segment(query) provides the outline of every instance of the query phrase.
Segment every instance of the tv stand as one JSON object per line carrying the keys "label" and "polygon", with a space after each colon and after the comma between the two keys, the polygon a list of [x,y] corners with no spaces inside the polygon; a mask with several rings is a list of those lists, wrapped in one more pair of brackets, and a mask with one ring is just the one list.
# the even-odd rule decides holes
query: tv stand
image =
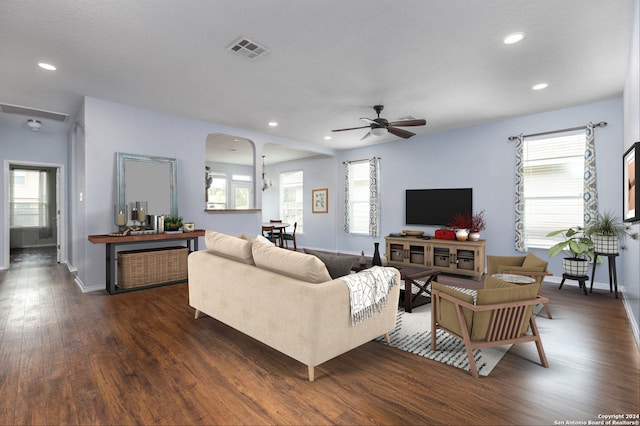
{"label": "tv stand", "polygon": [[439,270],[446,273],[469,276],[479,281],[485,271],[485,240],[473,241],[465,241],[434,239],[426,239],[419,237],[389,237],[385,237],[386,245],[386,253],[389,265],[396,266],[407,265]]}

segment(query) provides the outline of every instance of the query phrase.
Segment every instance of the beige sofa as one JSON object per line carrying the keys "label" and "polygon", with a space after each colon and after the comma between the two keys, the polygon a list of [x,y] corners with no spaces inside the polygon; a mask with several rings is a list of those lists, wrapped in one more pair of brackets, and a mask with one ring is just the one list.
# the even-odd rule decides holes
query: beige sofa
{"label": "beige sofa", "polygon": [[385,335],[388,342],[388,333],[395,328],[399,295],[399,272],[393,268],[388,268],[395,272],[395,285],[391,286],[386,306],[380,312],[352,327],[349,290],[343,279],[331,279],[325,266],[317,257],[276,247],[271,244],[245,238],[235,237],[207,230],[205,238],[208,249],[191,253],[188,258],[188,270],[189,304],[196,309],[195,318],[204,313],[307,365],[309,381],[314,381],[314,367],[380,336]]}

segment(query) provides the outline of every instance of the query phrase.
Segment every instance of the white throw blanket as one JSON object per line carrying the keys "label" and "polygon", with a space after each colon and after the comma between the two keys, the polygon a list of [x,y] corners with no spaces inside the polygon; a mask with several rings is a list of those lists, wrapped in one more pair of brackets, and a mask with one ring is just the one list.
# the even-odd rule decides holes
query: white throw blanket
{"label": "white throw blanket", "polygon": [[387,297],[391,287],[395,284],[395,272],[391,269],[383,268],[385,267],[374,266],[374,267],[364,270],[356,274],[351,274],[341,277],[346,283],[350,293],[351,314],[352,326],[355,326],[376,313],[380,312],[387,304]]}

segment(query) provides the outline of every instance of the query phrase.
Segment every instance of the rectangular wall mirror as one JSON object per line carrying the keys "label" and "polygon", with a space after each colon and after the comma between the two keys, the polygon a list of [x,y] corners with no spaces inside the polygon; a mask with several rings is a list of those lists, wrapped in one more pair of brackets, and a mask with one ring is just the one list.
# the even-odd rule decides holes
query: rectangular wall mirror
{"label": "rectangular wall mirror", "polygon": [[177,159],[169,158],[122,153],[117,153],[117,202],[119,206],[125,206],[129,203],[139,201],[146,201],[148,205],[148,214],[155,215],[178,215],[177,172]]}

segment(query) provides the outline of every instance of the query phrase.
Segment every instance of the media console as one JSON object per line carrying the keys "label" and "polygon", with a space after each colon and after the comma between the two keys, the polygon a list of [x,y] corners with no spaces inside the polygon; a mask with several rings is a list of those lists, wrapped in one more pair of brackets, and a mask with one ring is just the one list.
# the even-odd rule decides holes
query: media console
{"label": "media console", "polygon": [[440,270],[447,273],[470,276],[477,280],[481,278],[485,271],[485,240],[473,241],[465,241],[434,239],[425,239],[418,237],[395,237],[390,236],[385,237],[386,245],[386,253],[389,265],[408,265]]}

